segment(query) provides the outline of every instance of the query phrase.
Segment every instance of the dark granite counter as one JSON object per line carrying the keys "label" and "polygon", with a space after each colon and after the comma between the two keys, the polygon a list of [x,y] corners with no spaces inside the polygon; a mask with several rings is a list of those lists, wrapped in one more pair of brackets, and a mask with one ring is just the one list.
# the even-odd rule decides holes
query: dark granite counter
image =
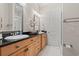
{"label": "dark granite counter", "polygon": [[[1,47],[37,36],[37,35],[31,35],[28,38],[24,38],[24,39],[18,39],[18,40],[4,40],[4,39],[0,39],[0,47]],[[38,35],[41,35],[41,34],[38,34]],[[43,34],[43,33],[42,33]]]}
{"label": "dark granite counter", "polygon": [[38,35],[31,35],[30,37],[21,39],[15,40],[10,40],[0,39],[0,47],[1,47],[14,43],[24,40],[37,36]]}

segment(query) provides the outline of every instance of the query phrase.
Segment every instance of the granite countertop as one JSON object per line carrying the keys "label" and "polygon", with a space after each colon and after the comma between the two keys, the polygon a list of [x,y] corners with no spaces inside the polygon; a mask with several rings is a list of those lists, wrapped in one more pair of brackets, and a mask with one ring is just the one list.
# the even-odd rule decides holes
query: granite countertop
{"label": "granite countertop", "polygon": [[0,39],[0,47],[1,47],[14,43],[24,40],[37,36],[38,35],[31,35],[30,37],[21,39],[15,40],[10,40]]}
{"label": "granite countertop", "polygon": [[33,35],[31,35],[27,38],[15,40],[8,40],[0,39],[0,47],[3,47],[10,44],[18,42],[24,40],[34,37],[38,35],[44,34],[42,32],[41,34]]}

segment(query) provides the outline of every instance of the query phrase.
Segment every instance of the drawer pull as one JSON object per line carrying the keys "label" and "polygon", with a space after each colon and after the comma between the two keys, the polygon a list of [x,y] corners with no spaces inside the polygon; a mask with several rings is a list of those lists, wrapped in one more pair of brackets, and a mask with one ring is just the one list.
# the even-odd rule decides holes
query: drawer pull
{"label": "drawer pull", "polygon": [[16,48],[19,48],[21,46],[16,46]]}
{"label": "drawer pull", "polygon": [[24,50],[24,52],[28,51],[28,48]]}
{"label": "drawer pull", "polygon": [[31,41],[33,41],[32,39]]}

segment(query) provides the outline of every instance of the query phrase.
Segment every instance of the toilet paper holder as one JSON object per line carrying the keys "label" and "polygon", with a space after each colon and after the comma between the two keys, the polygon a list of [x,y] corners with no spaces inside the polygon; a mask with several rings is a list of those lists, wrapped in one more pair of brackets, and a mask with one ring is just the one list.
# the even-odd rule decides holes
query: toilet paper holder
{"label": "toilet paper holder", "polygon": [[73,45],[69,44],[64,44],[62,45],[66,48],[73,48]]}

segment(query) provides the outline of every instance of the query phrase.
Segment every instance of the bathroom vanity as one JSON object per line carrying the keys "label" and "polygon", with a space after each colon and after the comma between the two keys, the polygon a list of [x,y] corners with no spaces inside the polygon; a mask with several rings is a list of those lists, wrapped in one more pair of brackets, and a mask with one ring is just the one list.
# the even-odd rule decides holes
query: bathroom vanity
{"label": "bathroom vanity", "polygon": [[13,41],[14,40],[10,41],[4,41],[0,40],[0,55],[3,56],[34,56],[38,55],[39,52],[46,46],[47,42],[47,34],[45,33],[40,33],[42,34],[32,35],[30,37],[23,39],[21,39]]}

